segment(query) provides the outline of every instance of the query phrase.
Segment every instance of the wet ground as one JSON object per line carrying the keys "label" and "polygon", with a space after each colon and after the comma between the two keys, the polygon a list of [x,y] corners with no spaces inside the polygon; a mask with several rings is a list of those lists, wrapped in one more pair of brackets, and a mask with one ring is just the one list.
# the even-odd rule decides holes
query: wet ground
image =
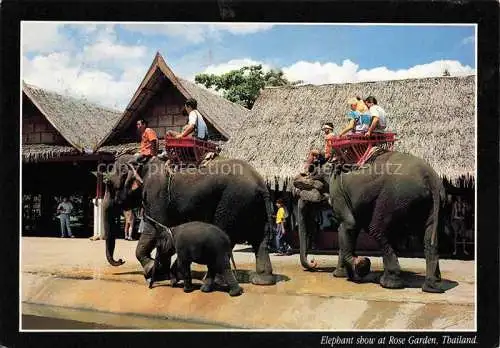
{"label": "wet ground", "polygon": [[84,322],[73,320],[58,319],[49,317],[30,315],[26,315],[22,314],[22,327],[29,330],[51,330],[55,328],[59,330],[96,330],[113,329],[117,329],[117,327],[89,322]]}
{"label": "wet ground", "polygon": [[[168,284],[160,283],[152,289],[148,289],[135,255],[136,242],[118,240],[114,258],[123,258],[127,262],[119,267],[109,266],[105,258],[104,240],[92,242],[87,239],[69,239],[24,237],[22,241],[22,295],[23,329],[62,329],[88,325],[90,330],[123,329],[223,330],[240,329],[317,330],[346,330],[369,329],[402,330],[436,329],[473,330],[475,326],[475,261],[440,260],[445,294],[424,294],[420,288],[424,279],[425,263],[423,259],[399,259],[408,288],[397,290],[383,289],[377,282],[382,266],[381,257],[371,257],[372,272],[361,285],[331,276],[338,257],[331,255],[313,255],[320,268],[315,272],[302,271],[298,255],[271,257],[278,283],[273,286],[255,286],[248,282],[255,265],[255,258],[246,245],[236,245],[234,255],[238,269],[237,276],[246,293],[234,299],[222,291],[206,294],[198,290],[186,295],[181,288],[171,288]],[[206,266],[193,265],[194,283],[200,285]]]}

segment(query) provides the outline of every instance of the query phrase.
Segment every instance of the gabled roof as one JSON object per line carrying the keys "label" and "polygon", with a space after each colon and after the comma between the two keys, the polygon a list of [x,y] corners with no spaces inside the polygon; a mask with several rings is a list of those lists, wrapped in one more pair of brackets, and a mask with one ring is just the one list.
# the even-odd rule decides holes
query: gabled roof
{"label": "gabled roof", "polygon": [[240,105],[217,95],[207,89],[199,86],[192,82],[179,78],[179,81],[188,92],[190,96],[196,99],[198,103],[198,109],[205,117],[209,118],[218,125],[221,125],[221,127],[224,132],[220,132],[228,139],[237,132],[246,118],[250,115],[251,111]]}
{"label": "gabled roof", "polygon": [[94,152],[98,147],[104,137],[121,116],[120,112],[108,109],[86,101],[63,95],[34,86],[23,82],[22,91],[33,103],[44,116],[47,120],[60,134],[67,142],[80,152],[87,150]]}
{"label": "gabled roof", "polygon": [[111,138],[121,130],[129,126],[133,120],[135,112],[143,107],[156,92],[165,78],[171,82],[186,99],[191,98],[195,98],[198,102],[198,110],[207,121],[213,125],[215,129],[228,139],[240,126],[244,120],[249,115],[250,111],[239,104],[233,103],[224,98],[213,93],[206,89],[188,81],[177,77],[168,66],[160,54],[158,52],[141,83],[123,113],[122,117],[118,120],[109,134],[103,139],[102,144]]}
{"label": "gabled roof", "polygon": [[371,95],[376,97],[379,105],[386,110],[388,128],[396,132],[400,140],[395,143],[395,150],[411,153],[428,161],[439,174],[452,178],[469,173],[475,174],[475,75],[464,77],[446,77],[340,84],[264,88],[252,109],[252,116],[247,118],[237,133],[226,144],[221,152],[221,156],[246,160],[258,170],[273,187],[289,187],[290,179],[302,171],[308,153],[311,148],[324,148],[324,142],[319,131],[323,122],[333,122],[335,135],[339,133],[347,124],[348,99],[358,95],[364,97]]}

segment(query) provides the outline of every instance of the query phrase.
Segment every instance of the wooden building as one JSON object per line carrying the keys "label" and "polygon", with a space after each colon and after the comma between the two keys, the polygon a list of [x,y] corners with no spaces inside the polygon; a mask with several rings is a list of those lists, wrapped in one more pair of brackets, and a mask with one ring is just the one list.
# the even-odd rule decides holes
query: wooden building
{"label": "wooden building", "polygon": [[100,151],[112,153],[129,153],[137,151],[138,145],[138,136],[136,128],[136,121],[141,118],[146,120],[149,127],[155,130],[160,139],[164,139],[167,130],[181,131],[183,126],[187,124],[187,117],[181,113],[185,102],[188,98],[195,98],[198,103],[198,109],[207,124],[209,136],[209,140],[221,143],[226,142],[239,128],[250,113],[249,110],[218,95],[196,84],[176,76],[166,63],[161,55],[157,53],[145,76],[122,115],[106,136]]}
{"label": "wooden building", "polygon": [[77,235],[91,235],[91,230],[86,229],[92,216],[91,199],[95,197],[98,179],[92,173],[96,168],[99,161],[111,161],[114,157],[96,152],[104,137],[111,127],[121,116],[120,112],[109,110],[85,101],[65,96],[23,83],[22,90],[22,169],[23,234],[58,236],[59,224],[55,211],[62,196],[70,196],[75,206],[75,231]]}

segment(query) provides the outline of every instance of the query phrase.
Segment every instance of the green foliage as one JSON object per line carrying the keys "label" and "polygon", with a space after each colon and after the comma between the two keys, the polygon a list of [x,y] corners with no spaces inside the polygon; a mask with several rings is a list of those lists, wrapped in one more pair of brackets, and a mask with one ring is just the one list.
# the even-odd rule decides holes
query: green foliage
{"label": "green foliage", "polygon": [[280,70],[271,70],[265,73],[262,70],[262,65],[255,65],[253,66],[246,66],[239,69],[230,71],[221,75],[209,74],[199,74],[195,76],[195,82],[203,85],[207,88],[215,88],[216,91],[222,90],[225,98],[231,101],[239,104],[251,109],[255,101],[259,95],[261,89],[267,86],[292,86],[303,82],[299,81],[290,82],[284,77],[284,73]]}
{"label": "green foliage", "polygon": [[[105,172],[101,174],[103,174],[103,183],[106,183],[111,179],[112,173]],[[97,171],[91,171],[92,174],[97,177]]]}

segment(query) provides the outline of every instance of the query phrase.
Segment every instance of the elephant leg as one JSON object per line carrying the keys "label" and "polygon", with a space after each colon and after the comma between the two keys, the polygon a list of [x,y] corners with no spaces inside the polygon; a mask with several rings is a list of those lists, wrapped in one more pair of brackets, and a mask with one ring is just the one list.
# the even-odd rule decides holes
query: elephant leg
{"label": "elephant leg", "polygon": [[389,252],[384,252],[383,259],[384,268],[384,272],[380,280],[381,287],[392,289],[399,289],[405,287],[404,282],[400,274],[400,266],[397,257],[391,247]]}
{"label": "elephant leg", "polygon": [[384,272],[380,280],[381,287],[395,289],[405,288],[404,283],[401,277],[401,271],[398,259],[386,236],[389,230],[390,217],[387,219],[387,207],[383,204],[379,207],[375,207],[373,215],[374,217],[368,228],[368,233],[377,241],[383,252],[383,258]]}
{"label": "elephant leg", "polygon": [[177,259],[176,259],[171,266],[170,273],[170,283],[172,287],[176,287],[176,286],[178,283],[179,279],[181,279],[182,278],[179,273],[179,268]]}
{"label": "elephant leg", "polygon": [[156,239],[153,234],[148,234],[142,233],[137,245],[136,250],[136,257],[138,261],[139,261],[143,268],[145,279],[150,279],[154,265],[154,259],[152,259],[151,254],[156,245]]}
{"label": "elephant leg", "polygon": [[208,270],[205,279],[203,280],[203,284],[201,288],[201,291],[206,293],[211,292],[213,291],[215,283],[215,277],[216,273],[213,265],[208,265]]}
{"label": "elephant leg", "polygon": [[276,279],[273,273],[272,266],[269,254],[268,239],[266,236],[260,242],[256,241],[251,242],[254,250],[256,250],[255,254],[256,258],[256,274],[253,275],[251,279],[252,284],[257,285],[273,285],[276,283]]}
{"label": "elephant leg", "polygon": [[155,255],[156,260],[155,264],[154,275],[155,280],[170,280],[171,256],[175,253],[175,249],[172,249],[172,246],[168,244],[166,239],[162,239],[158,241],[156,248],[156,257]]}
{"label": "elephant leg", "polygon": [[[255,285],[272,285],[276,283],[276,279],[273,273],[272,266],[269,254],[269,244],[272,233],[272,226],[268,226],[258,221],[262,218],[254,216],[251,212],[260,207],[264,208],[264,203],[255,196],[255,201],[249,202],[247,197],[243,196],[237,198],[229,195],[225,198],[221,199],[221,202],[216,210],[213,224],[218,226],[228,234],[231,240],[232,247],[241,238],[245,239],[251,244],[255,254],[256,260],[256,273],[251,275],[251,282]],[[244,211],[241,216],[241,220],[236,218],[228,209],[235,211]],[[262,210],[262,214],[266,213]]]}
{"label": "elephant leg", "polygon": [[346,277],[349,279],[355,279],[356,277],[354,269],[354,250],[356,241],[355,240],[358,233],[353,218],[343,221],[340,225],[338,230],[339,248],[339,256],[338,265],[333,274],[336,277]]}
{"label": "elephant leg", "polygon": [[336,267],[332,274],[335,277],[343,278],[347,277],[347,272],[345,268],[343,260],[344,260],[344,256],[343,252],[339,249],[337,266]]}
{"label": "elephant leg", "polygon": [[222,269],[222,274],[225,280],[229,287],[229,295],[232,296],[238,296],[242,294],[243,292],[243,288],[241,288],[236,279],[230,265],[228,255],[224,255],[224,256],[221,261],[222,263],[221,267]]}
{"label": "elephant leg", "polygon": [[190,262],[186,260],[179,260],[179,255],[178,258],[178,267],[180,271],[182,274],[184,281],[184,291],[185,293],[189,293],[193,291],[194,289],[192,282],[191,271],[191,262]]}
{"label": "elephant leg", "polygon": [[[345,254],[340,246],[339,250],[337,266],[333,272],[334,277],[344,278],[348,276],[344,263],[345,258]],[[354,227],[352,221],[350,230],[345,232],[348,243],[346,244],[353,247],[350,251],[350,255],[354,257],[355,254],[354,251],[359,233],[359,229]]]}
{"label": "elephant leg", "polygon": [[441,275],[439,264],[439,259],[436,266],[435,276],[437,281],[440,282],[442,280]]}
{"label": "elephant leg", "polygon": [[426,292],[435,293],[443,293],[444,291],[438,284],[441,280],[441,275],[439,265],[438,247],[437,244],[431,245],[431,238],[428,238],[428,236],[432,232],[426,231],[426,234],[424,238],[424,251],[426,259],[426,277],[424,283],[422,287],[422,291]]}
{"label": "elephant leg", "polygon": [[238,296],[242,294],[243,292],[243,288],[238,284],[237,280],[234,275],[233,271],[230,269],[226,269],[223,273],[223,275],[226,281],[229,285],[229,295],[233,297],[234,296]]}
{"label": "elephant leg", "polygon": [[[157,240],[153,234],[146,233],[142,233],[136,248],[136,257],[142,266],[143,268],[145,278],[150,279],[153,273],[153,268],[155,268],[155,260],[151,256],[152,251],[157,245]],[[157,267],[154,271],[154,275],[155,281],[169,279],[169,272],[171,259],[168,253],[160,248],[161,252],[157,252],[156,258],[158,258]]]}

